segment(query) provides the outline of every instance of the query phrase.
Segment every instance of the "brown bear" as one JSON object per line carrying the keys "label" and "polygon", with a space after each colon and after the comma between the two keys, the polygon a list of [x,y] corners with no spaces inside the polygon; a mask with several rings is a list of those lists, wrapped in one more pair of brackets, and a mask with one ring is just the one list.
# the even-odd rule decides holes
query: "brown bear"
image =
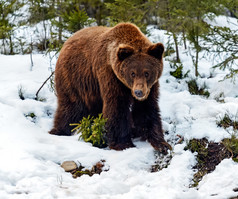
{"label": "brown bear", "polygon": [[156,150],[166,153],[170,146],[164,139],[158,104],[159,88],[158,80],[162,73],[163,67],[163,61],[162,59],[164,48],[161,43],[154,44],[150,42],[140,30],[134,25],[130,23],[121,23],[113,27],[94,27],[86,28],[77,32],[65,42],[58,58],[55,71],[55,83],[58,100],[58,106],[55,114],[54,123],[54,127],[49,134],[62,135],[71,135],[71,130],[70,123],[79,122],[83,117],[92,116],[98,116],[99,113],[103,113],[103,117],[108,119],[106,125],[106,136],[110,149],[121,150],[129,147],[133,147],[132,138],[137,137],[147,139]]}

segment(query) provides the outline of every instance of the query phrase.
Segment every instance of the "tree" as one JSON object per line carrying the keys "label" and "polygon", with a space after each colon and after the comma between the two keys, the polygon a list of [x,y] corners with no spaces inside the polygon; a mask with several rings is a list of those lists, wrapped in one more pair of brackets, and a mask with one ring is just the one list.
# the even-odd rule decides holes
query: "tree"
{"label": "tree", "polygon": [[61,24],[58,25],[60,25],[64,28],[63,29],[68,31],[71,33],[73,33],[83,28],[91,25],[91,24],[96,21],[94,19],[90,19],[87,14],[85,10],[86,9],[80,9],[80,7],[78,6],[76,6],[71,9],[69,7],[69,9],[65,11],[60,13],[60,15],[62,18]]}
{"label": "tree", "polygon": [[55,17],[55,9],[54,11],[55,4],[55,0],[27,0],[29,7],[29,12],[30,14],[27,20],[27,24],[31,26],[36,24],[41,23],[43,27],[44,32],[44,36],[41,41],[37,44],[39,50],[45,50],[48,48],[50,36],[48,33],[50,28],[49,21]]}
{"label": "tree", "polygon": [[[3,53],[6,54],[14,54],[14,49],[13,36],[16,26],[15,19],[20,15],[15,13],[19,8],[23,6],[24,5],[17,0],[9,0],[11,1],[0,0],[0,39],[2,39]],[[7,50],[7,45],[9,48],[9,50]]]}
{"label": "tree", "polygon": [[198,69],[199,53],[202,51],[203,47],[201,46],[201,42],[200,38],[208,33],[210,29],[210,25],[208,23],[207,24],[205,19],[208,18],[211,20],[213,19],[214,15],[208,13],[217,13],[217,14],[221,11],[219,10],[220,6],[219,7],[220,2],[216,0],[183,0],[184,12],[184,22],[183,24],[187,37],[191,43],[192,44],[191,48],[195,50],[195,56],[191,51],[190,53],[192,57],[193,62],[195,69],[195,76],[197,77],[199,74]]}
{"label": "tree", "polygon": [[110,10],[109,21],[110,25],[113,26],[120,22],[131,22],[137,25],[142,31],[142,32],[146,33],[146,27],[147,25],[145,19],[146,21],[146,15],[149,11],[149,5],[147,1],[141,0],[130,0],[132,1],[124,0],[116,0],[112,3],[105,3],[107,8]]}
{"label": "tree", "polygon": [[112,3],[115,1],[113,0],[81,0],[86,12],[87,12],[88,16],[95,19],[98,26],[103,25],[107,25],[107,16],[111,15],[110,14],[110,12],[106,5],[108,3]]}
{"label": "tree", "polygon": [[[64,40],[71,34],[85,27],[90,26],[93,22],[94,24],[95,20],[90,18],[89,17],[86,12],[84,6],[81,1],[71,0],[57,0],[55,7],[53,12],[54,12],[55,17],[51,20],[53,25],[57,31],[53,31],[51,35],[51,42],[50,47],[54,50],[58,50],[62,47],[63,41]],[[68,33],[67,35],[63,35],[63,31]]]}
{"label": "tree", "polygon": [[154,4],[153,8],[157,10],[157,14],[160,18],[160,27],[168,31],[168,34],[171,34],[175,46],[176,58],[176,62],[180,62],[179,50],[178,48],[179,42],[178,35],[182,32],[183,26],[184,11],[183,8],[182,0],[157,0],[159,1],[155,1],[151,4]]}
{"label": "tree", "polygon": [[[221,8],[220,4],[222,0],[179,0],[150,0],[157,6],[153,6],[158,10],[158,15],[160,18],[160,26],[168,31],[168,33],[172,36],[175,47],[176,57],[176,62],[180,62],[179,52],[178,45],[181,39],[182,41],[183,39],[184,47],[187,48],[186,41],[187,38],[190,42],[190,46],[189,51],[192,58],[195,69],[195,76],[199,76],[198,68],[199,54],[203,49],[200,38],[208,33],[210,29],[209,23],[206,23],[206,19],[210,17],[210,21],[214,15],[208,13],[212,13],[219,14],[222,8]],[[191,50],[195,50],[195,54],[191,51]]]}
{"label": "tree", "polygon": [[216,26],[211,29],[210,33],[206,36],[206,41],[207,50],[209,53],[213,53],[213,58],[215,59],[219,58],[219,63],[214,66],[214,68],[219,68],[223,70],[227,69],[231,70],[230,71],[229,75],[228,73],[225,78],[232,78],[234,79],[238,73],[238,45],[234,45],[238,43],[238,35],[237,30],[231,30],[230,28],[224,27],[218,27]]}
{"label": "tree", "polygon": [[228,13],[226,13],[230,16],[238,19],[238,2],[237,0],[233,1],[235,0],[222,0],[221,3],[227,10],[228,8]]}

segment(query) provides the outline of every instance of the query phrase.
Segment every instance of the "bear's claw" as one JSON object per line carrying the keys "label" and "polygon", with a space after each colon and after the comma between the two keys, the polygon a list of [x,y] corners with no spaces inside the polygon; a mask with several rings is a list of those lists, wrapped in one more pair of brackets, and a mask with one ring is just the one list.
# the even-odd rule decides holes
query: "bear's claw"
{"label": "bear's claw", "polygon": [[168,154],[168,150],[172,150],[172,149],[171,145],[164,141],[162,142],[158,143],[160,144],[152,142],[151,143],[151,144],[155,150],[160,152],[161,153],[165,155]]}

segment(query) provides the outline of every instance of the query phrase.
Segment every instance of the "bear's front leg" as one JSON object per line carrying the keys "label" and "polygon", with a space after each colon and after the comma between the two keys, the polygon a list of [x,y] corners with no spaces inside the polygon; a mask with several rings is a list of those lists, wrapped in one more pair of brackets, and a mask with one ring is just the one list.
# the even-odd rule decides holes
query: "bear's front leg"
{"label": "bear's front leg", "polygon": [[132,111],[133,123],[134,123],[133,132],[134,137],[141,137],[148,140],[154,148],[155,150],[159,151],[164,154],[167,154],[168,149],[172,150],[171,149],[171,147],[164,139],[161,120],[159,111],[158,102],[158,85],[154,85],[151,89],[150,93],[147,99],[143,101],[141,101],[135,100],[134,103]]}
{"label": "bear's front leg", "polygon": [[[109,147],[109,148],[117,150],[122,150],[127,148],[134,147],[134,146],[131,139],[130,130],[130,120],[131,122],[130,116],[131,118],[129,107],[131,102],[132,96],[131,98],[130,90],[127,88],[121,83],[115,84],[119,81],[116,79],[113,84],[106,84],[109,86],[102,90],[102,94],[101,94],[103,102],[103,118],[107,118],[106,127],[105,125],[106,130],[107,140]],[[114,86],[111,89],[110,86]]]}
{"label": "bear's front leg", "polygon": [[107,138],[108,144],[111,149],[120,150],[122,150],[127,148],[134,147],[134,146],[131,139],[130,132],[130,116],[129,105],[128,100],[127,100],[122,96],[115,96],[109,100],[104,101],[103,108],[103,116],[108,119],[107,120],[106,126]]}

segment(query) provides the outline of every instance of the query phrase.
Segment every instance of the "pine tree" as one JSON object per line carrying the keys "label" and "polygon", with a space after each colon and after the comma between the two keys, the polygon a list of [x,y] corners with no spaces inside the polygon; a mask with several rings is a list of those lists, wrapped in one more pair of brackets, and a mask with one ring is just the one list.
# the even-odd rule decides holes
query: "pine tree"
{"label": "pine tree", "polygon": [[205,21],[206,17],[210,18],[212,21],[212,19],[214,15],[209,15],[209,13],[217,13],[221,10],[218,9],[219,7],[220,2],[216,0],[185,0],[183,1],[184,5],[184,21],[183,25],[186,32],[187,37],[191,43],[192,44],[191,48],[195,51],[195,55],[191,54],[193,62],[195,69],[195,77],[199,76],[198,68],[199,54],[202,50],[203,48],[201,45],[200,41],[200,37],[205,35],[209,33],[210,28],[209,24]]}
{"label": "pine tree", "polygon": [[[62,47],[63,41],[69,37],[69,35],[85,27],[87,27],[91,25],[91,24],[95,22],[95,20],[90,18],[89,17],[85,10],[83,3],[81,1],[71,0],[57,0],[54,10],[55,19],[54,17],[52,20],[52,25],[59,31],[55,32],[56,31],[52,32],[51,37],[52,35],[50,47],[53,51],[54,49],[58,50]],[[69,34],[65,35],[62,34],[66,32]]]}
{"label": "pine tree", "polygon": [[16,23],[14,23],[15,19],[19,16],[16,12],[19,8],[23,6],[23,4],[17,0],[12,0],[8,1],[4,0],[0,0],[0,38],[2,41],[2,45],[3,49],[2,49],[4,54],[14,54],[14,46],[13,39],[14,31],[17,26],[16,27]]}
{"label": "pine tree", "polygon": [[[208,53],[212,53],[214,61],[215,60],[219,59],[219,63],[214,66],[214,68],[219,68],[223,70],[227,69],[231,72],[230,73],[226,75],[224,79],[229,78],[233,79],[233,80],[237,77],[238,73],[238,31],[237,33],[238,28],[237,26],[237,29],[231,29],[227,27],[220,27],[216,26],[212,27],[209,33],[205,38],[205,45],[208,52]],[[238,1],[228,0],[221,0],[221,5],[225,6],[224,7],[224,13],[237,19],[238,19]]]}
{"label": "pine tree", "polygon": [[224,77],[226,78],[230,78],[235,79],[238,73],[238,44],[238,34],[237,30],[231,30],[230,28],[226,27],[220,27],[214,26],[206,37],[205,44],[203,44],[207,46],[207,50],[208,52],[213,54],[213,56],[214,60],[218,59],[219,63],[214,66],[214,68],[219,68],[223,70],[227,69],[231,72]]}
{"label": "pine tree", "polygon": [[94,18],[96,21],[96,23],[98,26],[103,25],[107,25],[107,15],[108,17],[110,12],[109,10],[106,6],[107,3],[112,3],[115,1],[113,0],[82,0],[82,5],[84,6],[85,10],[90,18]]}
{"label": "pine tree", "polygon": [[221,0],[221,4],[228,10],[225,12],[229,12],[225,14],[227,14],[227,15],[238,19],[238,1],[236,0]]}
{"label": "pine tree", "polygon": [[173,39],[173,42],[175,46],[176,58],[176,62],[180,62],[179,49],[178,50],[179,41],[178,36],[182,31],[184,14],[182,0],[157,0],[159,1],[154,1],[154,5],[153,7],[158,12],[156,12],[160,19],[160,23],[159,26],[168,31],[168,34],[172,34],[171,35]]}
{"label": "pine tree", "polygon": [[147,25],[145,21],[146,17],[146,15],[149,11],[149,5],[147,1],[141,0],[130,0],[132,1],[124,0],[116,0],[112,3],[105,3],[107,7],[110,11],[110,16],[108,17],[110,25],[113,26],[120,22],[130,22],[136,24],[142,31],[142,32],[146,33],[146,25]]}
{"label": "pine tree", "polygon": [[41,23],[43,27],[44,33],[43,31],[44,36],[41,41],[37,41],[37,43],[35,44],[36,41],[32,41],[37,47],[40,50],[46,50],[48,47],[49,39],[49,35],[47,34],[49,30],[49,20],[53,18],[54,17],[54,13],[52,11],[54,7],[54,0],[27,0],[27,2],[29,6],[29,14],[30,14],[26,22],[27,25],[32,26],[36,24]]}

